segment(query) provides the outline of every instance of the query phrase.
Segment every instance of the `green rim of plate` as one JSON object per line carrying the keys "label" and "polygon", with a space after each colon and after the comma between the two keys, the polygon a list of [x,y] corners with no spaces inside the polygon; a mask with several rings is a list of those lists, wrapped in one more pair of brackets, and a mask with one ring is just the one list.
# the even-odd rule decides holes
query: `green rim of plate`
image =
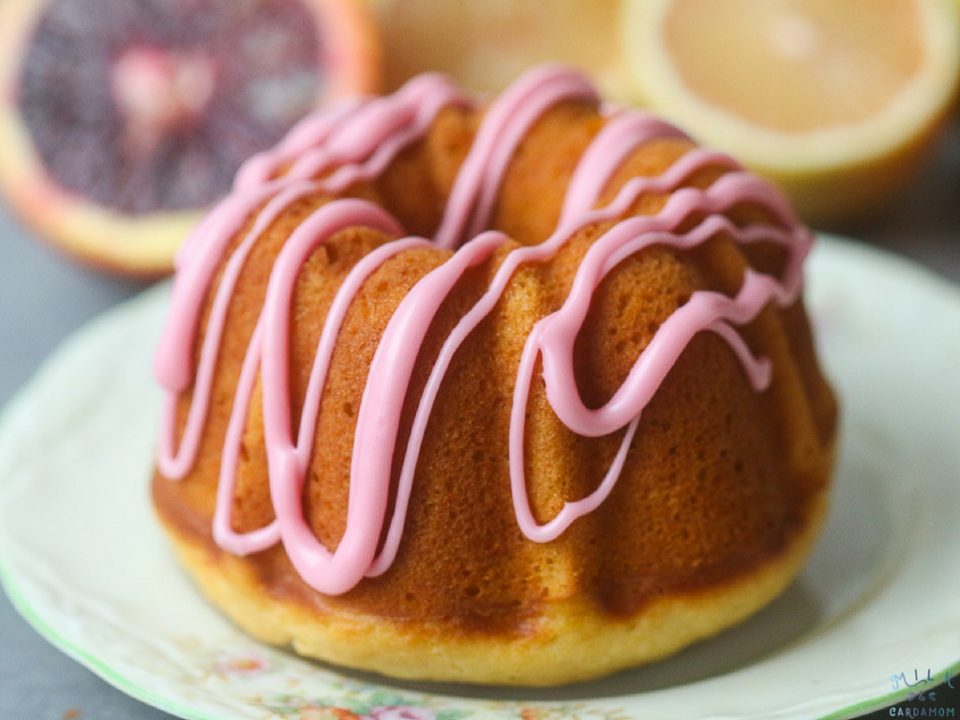
{"label": "green rim of plate", "polygon": [[107,662],[93,655],[67,639],[56,630],[45,622],[41,615],[32,608],[14,582],[13,575],[0,559],[0,583],[15,609],[28,624],[46,640],[69,657],[85,667],[110,685],[131,697],[155,708],[187,720],[222,720],[214,716],[203,715],[193,709],[188,708],[140,686],[115,669]]}

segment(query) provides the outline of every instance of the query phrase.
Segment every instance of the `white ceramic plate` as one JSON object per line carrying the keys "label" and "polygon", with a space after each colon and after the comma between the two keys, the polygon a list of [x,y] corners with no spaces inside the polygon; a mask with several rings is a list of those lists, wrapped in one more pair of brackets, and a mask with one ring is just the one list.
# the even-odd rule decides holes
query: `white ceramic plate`
{"label": "white ceramic plate", "polygon": [[176,565],[149,509],[147,487],[159,397],[150,378],[150,359],[169,291],[164,285],[112,311],[68,341],[4,413],[0,433],[0,575],[17,609],[51,642],[125,692],[183,718],[210,720],[281,718],[316,720],[323,718],[539,718],[798,718],[851,716],[906,696],[918,677],[938,681],[960,670],[960,577],[956,553],[960,539],[960,292],[905,262],[850,243],[824,239],[808,268],[809,296],[826,365],[843,398],[840,463],[831,518],[808,567],[782,598],[745,624],[656,665],[624,673],[602,681],[554,690],[483,689],[396,683],[307,662],[249,640],[206,605]]}

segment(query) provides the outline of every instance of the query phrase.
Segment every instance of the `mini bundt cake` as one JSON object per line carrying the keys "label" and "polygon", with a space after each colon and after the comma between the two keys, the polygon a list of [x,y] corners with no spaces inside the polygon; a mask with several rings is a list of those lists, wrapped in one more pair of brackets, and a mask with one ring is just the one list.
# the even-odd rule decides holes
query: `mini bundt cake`
{"label": "mini bundt cake", "polygon": [[253,636],[334,663],[410,678],[539,685],[580,680],[658,658],[743,619],[774,598],[798,572],[825,514],[836,426],[836,402],[820,371],[801,297],[802,265],[812,240],[778,192],[723,154],[699,148],[681,132],[648,114],[602,105],[590,84],[575,72],[552,66],[533,70],[484,108],[440,75],[419,76],[390,97],[355,99],[306,119],[274,150],[252,158],[238,174],[234,191],[198,227],[182,248],[155,369],[166,394],[152,491],[155,506],[183,561],[208,597]]}

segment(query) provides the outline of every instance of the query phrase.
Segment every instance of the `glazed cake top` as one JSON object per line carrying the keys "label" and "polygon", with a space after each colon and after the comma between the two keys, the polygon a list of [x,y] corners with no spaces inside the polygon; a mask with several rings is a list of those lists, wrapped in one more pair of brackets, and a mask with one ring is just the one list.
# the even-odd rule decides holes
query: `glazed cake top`
{"label": "glazed cake top", "polygon": [[[224,442],[214,521],[214,539],[223,549],[243,556],[280,543],[304,581],[323,594],[341,594],[391,566],[400,545],[413,479],[432,408],[455,353],[472,330],[494,310],[513,274],[524,264],[549,262],[577,231],[591,224],[612,223],[583,256],[563,305],[536,323],[526,340],[516,376],[509,429],[510,481],[515,515],[520,530],[532,542],[549,542],[604,501],[618,480],[643,411],[691,339],[706,330],[724,339],[739,359],[754,390],[763,391],[771,381],[770,361],[753,355],[738,330],[770,303],[787,306],[798,298],[811,237],[776,190],[721,153],[696,147],[659,176],[631,178],[608,204],[596,207],[609,180],[633,150],[656,139],[685,137],[679,130],[644,112],[603,106],[589,81],[564,67],[548,66],[529,72],[490,104],[446,202],[439,227],[431,238],[409,237],[389,211],[365,200],[340,197],[309,214],[289,237],[271,269],[266,298],[247,349]],[[403,150],[424,137],[439,113],[449,105],[474,109],[475,102],[443,76],[425,75],[414,79],[392,96],[351,100],[303,120],[276,149],[250,159],[238,173],[234,190],[197,228],[179,253],[172,304],[156,360],[156,374],[166,393],[158,452],[158,470],[171,481],[186,476],[195,461],[209,405],[213,375],[229,304],[243,265],[260,235],[298,199],[320,192],[336,197],[356,182],[378,177]],[[772,242],[785,249],[787,261],[780,277],[749,268],[736,295],[698,290],[659,327],[618,390],[602,407],[588,408],[578,390],[573,367],[573,347],[599,285],[623,260],[655,244],[684,250],[701,244],[722,232],[738,243]],[[419,400],[399,470],[392,515],[387,517],[402,411],[416,361],[433,318],[465,272],[490,258],[510,240],[503,232],[487,230],[507,167],[527,132],[551,108],[566,101],[589,104],[605,115],[605,123],[580,160],[569,183],[557,228],[541,243],[509,250],[486,291],[446,337]],[[416,283],[396,309],[378,345],[366,381],[353,441],[346,531],[333,553],[316,538],[304,518],[303,495],[328,370],[343,319],[361,285],[382,264],[400,252],[423,247],[447,248],[450,257]],[[549,522],[539,523],[531,510],[524,475],[525,418],[539,360],[550,407],[566,427],[588,438],[623,432],[617,455],[593,493],[568,503]],[[290,381],[290,332],[294,286],[312,251],[338,232],[356,226],[374,228],[394,238],[364,256],[341,283],[324,323],[299,421],[293,423]],[[235,532],[230,519],[244,425],[258,378],[262,386],[264,430],[274,522],[251,532]],[[669,199],[656,214],[625,217],[638,198],[647,193],[669,193]],[[739,226],[725,213],[744,202],[757,206],[769,220]],[[706,189],[681,186],[690,174],[711,166],[728,171]],[[197,363],[194,359],[204,305],[220,270]],[[179,398],[193,391],[183,431],[177,436]],[[250,220],[253,226],[230,252],[230,244]]]}

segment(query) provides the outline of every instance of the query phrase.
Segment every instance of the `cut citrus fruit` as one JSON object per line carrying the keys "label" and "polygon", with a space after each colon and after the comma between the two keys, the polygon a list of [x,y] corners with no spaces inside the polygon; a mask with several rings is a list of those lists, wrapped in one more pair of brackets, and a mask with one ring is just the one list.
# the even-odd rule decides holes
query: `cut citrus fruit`
{"label": "cut citrus fruit", "polygon": [[176,248],[203,209],[229,189],[234,172],[246,157],[275,143],[303,115],[328,98],[377,89],[379,82],[379,44],[361,0],[9,0],[0,4],[0,182],[14,210],[45,239],[90,263],[132,274],[158,274],[170,269]]}
{"label": "cut citrus fruit", "polygon": [[623,99],[624,92],[633,92],[629,76],[625,71],[616,37],[620,11],[619,1],[573,0],[553,0],[547,4],[537,0],[484,0],[476,2],[451,2],[447,0],[371,0],[380,22],[389,64],[385,71],[388,86],[395,88],[414,75],[429,70],[443,71],[473,90],[494,92],[502,89],[532,65],[549,61],[562,61],[579,67],[594,76],[606,97]]}
{"label": "cut citrus fruit", "polygon": [[665,0],[625,0],[620,36],[639,91],[647,103],[705,142],[724,149],[783,185],[804,217],[812,222],[841,220],[873,210],[911,179],[949,109],[960,71],[960,29],[954,0]]}

